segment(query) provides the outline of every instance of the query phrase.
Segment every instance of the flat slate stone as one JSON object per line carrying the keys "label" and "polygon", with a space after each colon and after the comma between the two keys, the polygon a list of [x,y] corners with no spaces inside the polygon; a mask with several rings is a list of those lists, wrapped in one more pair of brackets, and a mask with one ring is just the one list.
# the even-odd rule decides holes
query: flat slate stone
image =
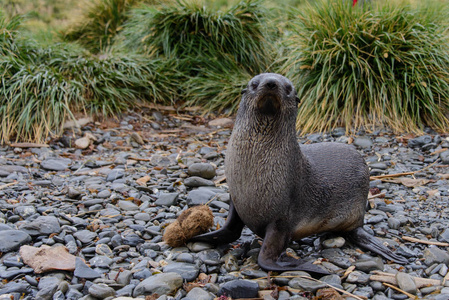
{"label": "flat slate stone", "polygon": [[41,162],[41,167],[44,169],[52,171],[63,171],[67,169],[71,163],[71,160],[67,158],[49,158],[51,159],[47,159]]}
{"label": "flat slate stone", "polygon": [[183,283],[183,278],[179,274],[172,272],[167,273],[160,273],[149,277],[138,284],[135,288],[133,292],[133,296],[135,297],[143,295],[149,295],[154,294],[165,295],[174,293],[177,289],[181,287]]}
{"label": "flat slate stone", "polygon": [[31,242],[31,236],[27,233],[21,230],[0,230],[0,252],[6,253],[18,249],[20,246],[25,244]]}
{"label": "flat slate stone", "polygon": [[42,235],[49,235],[53,233],[59,233],[60,229],[60,225],[58,220],[56,217],[52,216],[39,216],[39,217],[34,220],[34,221],[27,223],[26,223],[19,227],[20,230],[24,231],[33,236]]}
{"label": "flat slate stone", "polygon": [[77,257],[76,258],[74,274],[76,277],[88,279],[93,279],[101,277],[101,274],[87,266],[81,258]]}

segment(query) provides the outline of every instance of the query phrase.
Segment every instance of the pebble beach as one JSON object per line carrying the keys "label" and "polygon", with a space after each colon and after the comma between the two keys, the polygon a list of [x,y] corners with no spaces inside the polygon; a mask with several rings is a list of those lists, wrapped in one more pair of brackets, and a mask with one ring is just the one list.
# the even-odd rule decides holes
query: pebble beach
{"label": "pebble beach", "polygon": [[396,134],[387,129],[359,131],[348,135],[342,127],[328,132],[298,136],[298,143],[337,142],[351,144],[362,154],[370,169],[370,192],[364,228],[394,251],[408,260],[408,264],[396,264],[353,245],[337,234],[314,235],[290,244],[287,253],[320,265],[333,274],[319,277],[300,271],[269,274],[258,267],[257,259],[262,239],[245,228],[240,239],[231,244],[215,246],[204,243],[191,243],[173,249],[163,241],[164,229],[189,207],[207,204],[214,214],[214,229],[224,225],[230,201],[224,170],[226,148],[232,129],[233,119],[225,118],[208,120],[190,113],[177,114],[167,111],[148,110],[143,113],[129,113],[116,120],[97,122],[87,119],[67,123],[64,136],[44,144],[14,143],[0,147],[0,300],[37,299],[73,300],[120,299],[172,300],[283,299],[428,299],[443,300],[449,298],[449,134],[439,134],[428,128],[420,135]]}

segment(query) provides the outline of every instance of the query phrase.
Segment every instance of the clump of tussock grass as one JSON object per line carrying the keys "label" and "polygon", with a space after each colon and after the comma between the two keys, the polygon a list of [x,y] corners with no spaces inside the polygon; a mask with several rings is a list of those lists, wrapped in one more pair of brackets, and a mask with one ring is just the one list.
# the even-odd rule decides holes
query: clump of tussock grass
{"label": "clump of tussock grass", "polygon": [[122,28],[122,24],[126,21],[128,17],[126,13],[132,6],[144,0],[96,0],[91,2],[86,2],[86,8],[80,20],[71,25],[63,36],[64,40],[69,41],[76,41],[91,51],[97,53],[105,49],[113,43],[115,37]]}
{"label": "clump of tussock grass", "polygon": [[176,83],[173,79],[174,60],[149,59],[138,55],[106,55],[102,57],[95,57],[71,45],[61,44],[42,49],[36,42],[20,40],[19,23],[16,19],[10,21],[0,18],[0,39],[1,51],[6,54],[0,57],[1,88],[0,117],[2,124],[0,130],[0,142],[4,143],[12,140],[29,141],[44,141],[49,137],[61,134],[64,121],[72,115],[72,111],[82,111],[103,116],[113,115],[126,109],[135,107],[139,101],[148,101],[169,104],[176,95]]}
{"label": "clump of tussock grass", "polygon": [[426,125],[435,129],[447,131],[449,127],[448,113],[449,109],[449,75],[448,6],[442,2],[433,2],[415,6],[399,1],[374,1],[369,5],[351,7],[350,1],[318,1],[307,6],[302,6],[293,25],[295,30],[287,42],[288,47],[281,71],[289,77],[298,88],[298,94],[301,100],[297,125],[305,132],[328,130],[343,123],[347,129],[376,124],[387,125],[398,131],[419,132]]}
{"label": "clump of tussock grass", "polygon": [[125,48],[151,55],[193,59],[214,58],[225,55],[231,56],[238,63],[255,73],[266,67],[270,62],[270,44],[268,40],[266,21],[266,12],[259,1],[245,0],[223,11],[218,10],[201,5],[198,1],[179,1],[173,4],[164,6],[158,9],[150,6],[141,6],[130,11],[128,20],[124,27],[121,38],[122,44]]}
{"label": "clump of tussock grass", "polygon": [[224,56],[213,59],[207,59],[200,64],[201,68],[193,69],[198,72],[197,76],[190,76],[184,84],[185,99],[187,106],[201,106],[203,113],[214,112],[222,113],[230,115],[236,112],[241,98],[241,92],[244,87],[253,76],[251,73],[240,67],[236,61],[229,57]]}
{"label": "clump of tussock grass", "polygon": [[164,6],[158,9],[152,6],[142,5],[129,11],[129,18],[114,47],[120,51],[133,51],[145,54],[152,57],[175,58],[178,62],[178,72],[184,78],[180,79],[182,92],[181,96],[187,106],[202,105],[204,113],[215,111],[231,113],[235,112],[239,100],[239,96],[242,88],[251,77],[268,69],[270,65],[274,60],[274,52],[273,41],[277,32],[268,25],[267,13],[259,1],[246,0],[222,10],[215,7],[205,6],[196,1],[179,1],[174,4]]}

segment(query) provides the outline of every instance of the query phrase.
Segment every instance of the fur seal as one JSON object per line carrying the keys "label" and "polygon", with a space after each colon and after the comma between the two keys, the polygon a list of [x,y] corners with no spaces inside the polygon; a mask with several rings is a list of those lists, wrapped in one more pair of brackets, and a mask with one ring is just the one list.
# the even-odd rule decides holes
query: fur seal
{"label": "fur seal", "polygon": [[218,244],[231,242],[238,239],[245,224],[258,235],[264,238],[258,259],[259,266],[266,270],[278,271],[301,270],[315,273],[328,274],[324,269],[301,260],[297,260],[282,254],[290,241],[297,240],[310,235],[325,232],[339,232],[358,245],[399,263],[407,263],[406,259],[395,254],[363,229],[364,217],[369,187],[369,170],[363,158],[353,146],[339,143],[322,143],[300,146],[297,141],[295,125],[296,121],[298,101],[294,87],[288,79],[278,74],[264,73],[253,77],[242,92],[242,98],[237,114],[235,125],[228,144],[225,162],[225,172],[232,201],[227,221],[221,229],[194,237],[193,241],[202,241]]}

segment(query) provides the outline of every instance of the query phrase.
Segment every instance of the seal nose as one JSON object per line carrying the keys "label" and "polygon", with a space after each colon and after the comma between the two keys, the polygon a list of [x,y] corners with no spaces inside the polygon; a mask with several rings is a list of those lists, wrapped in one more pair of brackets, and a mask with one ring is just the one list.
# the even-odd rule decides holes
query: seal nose
{"label": "seal nose", "polygon": [[272,90],[276,88],[277,88],[278,85],[276,80],[272,78],[270,78],[266,81],[265,85],[268,86],[266,87]]}

